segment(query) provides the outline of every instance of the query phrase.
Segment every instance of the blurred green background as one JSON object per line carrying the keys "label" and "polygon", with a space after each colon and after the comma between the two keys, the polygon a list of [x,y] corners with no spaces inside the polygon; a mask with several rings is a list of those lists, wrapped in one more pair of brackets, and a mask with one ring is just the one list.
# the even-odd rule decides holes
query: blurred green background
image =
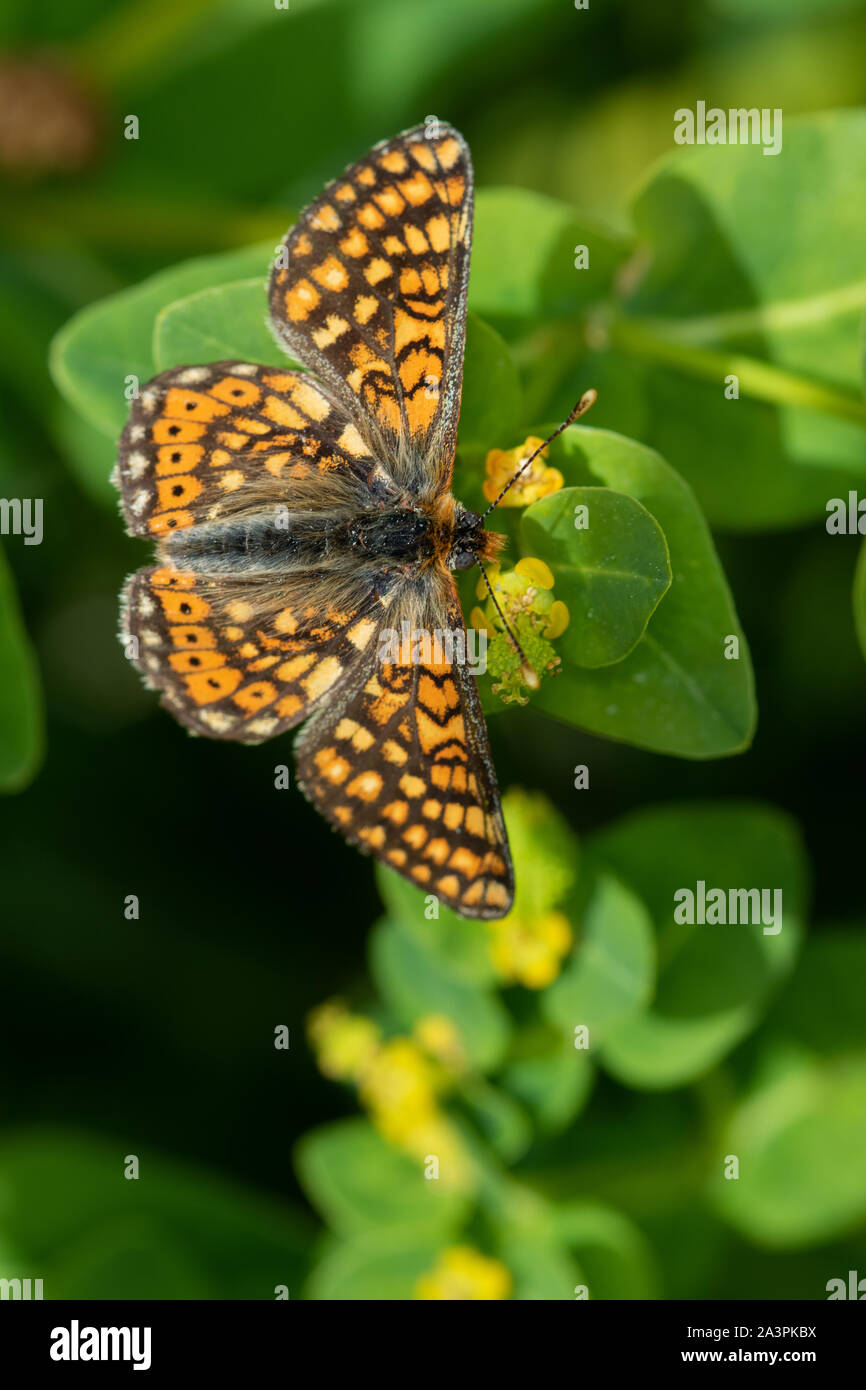
{"label": "blurred green background", "polygon": [[[183,259],[279,239],[302,205],[373,142],[436,113],[468,137],[479,186],[514,185],[569,203],[615,245],[630,234],[630,198],[657,158],[671,154],[673,110],[701,99],[720,105],[782,107],[789,117],[866,104],[866,6],[853,0],[707,0],[656,7],[618,0],[579,11],[563,0],[295,0],[285,12],[264,0],[71,0],[39,6],[7,0],[0,7],[0,384],[0,494],[45,499],[44,544],[3,538],[36,664],[22,675],[31,726],[44,697],[44,761],[28,728],[28,756],[9,778],[23,788],[0,804],[0,1002],[7,1041],[0,1060],[0,1270],[46,1278],[46,1296],[270,1297],[276,1284],[317,1297],[400,1297],[448,1244],[470,1245],[505,1262],[521,1297],[551,1297],[586,1273],[598,1296],[823,1297],[826,1280],[866,1266],[866,1135],[864,1131],[863,888],[864,664],[850,608],[858,541],[825,534],[821,501],[854,478],[863,434],[841,437],[798,491],[790,482],[786,424],[765,404],[756,453],[779,457],[749,518],[750,457],[699,412],[687,384],[668,372],[652,419],[622,361],[605,399],[603,379],[534,377],[531,351],[523,357],[535,420],[557,419],[587,384],[601,388],[598,424],[657,446],[691,481],[708,516],[754,661],[761,722],[749,751],[720,761],[688,761],[593,737],[530,708],[506,711],[490,722],[500,784],[541,790],[569,827],[652,909],[653,886],[602,829],[634,809],[656,807],[641,843],[679,844],[692,813],[664,827],[662,803],[753,798],[774,807],[793,879],[811,881],[808,944],[785,982],[695,1075],[646,1080],[612,1056],[586,1096],[571,1095],[561,1127],[540,1122],[523,1077],[500,1088],[537,1120],[531,1139],[485,1136],[521,1185],[570,1211],[556,1240],[526,1235],[512,1206],[497,1227],[496,1198],[431,1227],[427,1215],[395,1217],[395,1245],[413,1256],[361,1275],[319,1238],[324,1217],[336,1241],[365,1240],[385,1184],[382,1154],[368,1154],[369,1206],[332,1195],[341,1165],[317,1127],[357,1114],[356,1099],[321,1076],[304,1034],[308,1012],[331,995],[351,998],[390,1030],[409,1023],[367,986],[367,937],[383,908],[370,864],[344,846],[298,796],[274,789],[274,765],[290,761],[288,742],[243,749],[188,738],[141,687],[116,641],[118,589],[144,551],[125,536],[106,483],[113,448],[57,391],[47,366],[51,338],[75,312]],[[711,1191],[718,1153],[751,1152],[765,1187],[740,1199]],[[524,1042],[539,1021],[535,994],[512,987],[503,1004]],[[704,848],[731,836],[739,813],[721,810]],[[851,390],[851,363],[815,375]],[[141,1156],[142,1179],[123,1181],[124,1155]],[[590,765],[591,790],[573,790],[574,765]],[[126,895],[140,897],[140,920],[124,920]],[[274,1027],[290,1028],[290,1050],[274,1049]],[[128,115],[139,117],[139,140],[122,138]],[[710,283],[702,310],[725,308]],[[678,442],[679,407],[695,432]],[[866,215],[863,183],[850,225]],[[710,239],[691,246],[692,268]]]}

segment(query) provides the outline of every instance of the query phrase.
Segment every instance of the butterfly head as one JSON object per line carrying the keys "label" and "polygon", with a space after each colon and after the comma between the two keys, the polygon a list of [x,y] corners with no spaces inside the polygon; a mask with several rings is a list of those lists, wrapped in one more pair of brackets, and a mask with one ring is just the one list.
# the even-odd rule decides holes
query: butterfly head
{"label": "butterfly head", "polygon": [[505,537],[497,533],[487,531],[480,515],[457,504],[455,508],[453,529],[450,549],[447,562],[449,569],[453,571],[469,569],[480,560],[494,561],[505,543]]}

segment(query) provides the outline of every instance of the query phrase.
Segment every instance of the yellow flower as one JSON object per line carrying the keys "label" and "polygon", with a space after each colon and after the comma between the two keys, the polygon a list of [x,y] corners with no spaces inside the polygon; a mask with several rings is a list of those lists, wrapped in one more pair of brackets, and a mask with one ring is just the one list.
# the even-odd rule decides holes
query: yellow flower
{"label": "yellow flower", "polygon": [[451,1070],[460,1071],[465,1064],[465,1053],[460,1035],[452,1020],[445,1015],[439,1014],[429,1014],[417,1021],[413,1030],[415,1038],[424,1051]]}
{"label": "yellow flower", "polygon": [[319,1068],[325,1076],[338,1080],[357,1080],[365,1071],[380,1047],[381,1035],[379,1028],[366,1017],[350,1014],[342,1000],[331,1000],[313,1010],[308,1019],[308,1035],[315,1052]]}
{"label": "yellow flower", "polygon": [[498,921],[490,924],[492,961],[501,978],[506,982],[523,984],[526,988],[541,989],[549,985],[560,973],[562,961],[572,947],[572,933],[568,918],[560,910],[549,910],[531,918],[523,918],[512,912]]}
{"label": "yellow flower", "polygon": [[[548,452],[543,449],[502,497],[500,505],[508,507],[526,506],[562,488],[564,480],[559,470],[548,466],[545,461]],[[541,438],[528,437],[523,445],[507,451],[495,449],[488,452],[485,465],[487,475],[483,484],[484,495],[489,502],[494,502],[525,461],[545,442]]]}
{"label": "yellow flower", "polygon": [[422,1123],[431,1121],[437,1114],[436,1104],[437,1076],[436,1070],[417,1045],[409,1039],[397,1037],[383,1044],[366,1069],[359,1085],[359,1098],[368,1109],[375,1124],[389,1141],[398,1145],[404,1144],[408,1135]]}
{"label": "yellow flower", "polygon": [[469,1246],[455,1246],[441,1252],[433,1269],[417,1280],[414,1293],[415,1298],[421,1300],[503,1300],[509,1298],[512,1288],[512,1279],[507,1267],[497,1260],[486,1256]]}

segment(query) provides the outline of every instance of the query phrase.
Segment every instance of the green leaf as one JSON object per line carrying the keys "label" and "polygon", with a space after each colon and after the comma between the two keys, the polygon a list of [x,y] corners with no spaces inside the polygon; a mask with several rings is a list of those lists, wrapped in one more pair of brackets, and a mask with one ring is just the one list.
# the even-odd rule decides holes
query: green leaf
{"label": "green leaf", "polygon": [[[664,532],[670,555],[672,585],[631,654],[613,666],[581,671],[578,678],[545,681],[534,701],[541,709],[593,732],[657,751],[695,758],[716,757],[740,751],[751,741],[756,715],[752,671],[748,649],[707,526],[688,487],[655,451],[610,432],[571,427],[551,449],[552,459],[570,484],[608,487],[636,498],[650,512]],[[724,659],[727,638],[738,638],[739,659]]]}
{"label": "green leaf", "polygon": [[[56,386],[69,402],[96,428],[116,438],[128,417],[129,402],[125,394],[127,376],[136,376],[140,386],[158,372],[153,353],[153,328],[159,312],[171,303],[201,289],[231,282],[248,275],[260,274],[262,286],[274,248],[269,242],[220,255],[194,259],[163,271],[137,286],[89,306],[74,316],[55,337],[51,351],[51,368]],[[262,287],[262,313],[265,309],[265,295]]]}
{"label": "green leaf", "polygon": [[459,1100],[485,1141],[497,1155],[510,1164],[518,1160],[532,1143],[532,1126],[524,1109],[507,1091],[491,1084],[481,1077],[471,1075],[459,1085],[457,1093]]}
{"label": "green leaf", "polygon": [[578,1257],[591,1299],[643,1300],[658,1298],[658,1276],[651,1250],[641,1231],[620,1212],[595,1202],[574,1201],[556,1209],[555,1228],[558,1236]]}
{"label": "green leaf", "polygon": [[[580,667],[597,668],[619,662],[635,647],[672,580],[664,533],[649,512],[633,497],[599,487],[567,487],[531,505],[522,516],[521,539],[523,552],[543,559],[553,572],[555,597],[568,605],[571,622],[556,646],[564,661]],[[585,508],[586,527],[577,528],[577,508]]]}
{"label": "green leaf", "polygon": [[267,299],[261,276],[201,290],[170,303],[158,313],[154,329],[153,352],[156,366],[159,371],[178,365],[226,360],[237,360],[279,366],[297,365],[278,346],[268,327]]}
{"label": "green leaf", "polygon": [[[827,496],[866,474],[866,414],[861,395],[859,331],[866,297],[862,247],[866,239],[866,110],[842,110],[785,121],[783,153],[764,159],[752,145],[703,146],[677,151],[657,166],[633,208],[636,229],[652,250],[650,268],[628,306],[641,320],[612,328],[614,346],[655,364],[644,381],[649,419],[646,437],[689,479],[711,521],[735,530],[785,526],[822,513]],[[739,399],[725,399],[725,375],[739,376]]]}
{"label": "green leaf", "polygon": [[[779,811],[755,802],[667,806],[630,816],[592,837],[593,853],[646,902],[658,931],[658,985],[652,1007],[614,1027],[601,1044],[601,1062],[618,1079],[634,1087],[661,1088],[683,1084],[705,1073],[756,1025],[777,982],[791,969],[800,946],[805,902],[806,861],[800,838],[792,822]],[[707,889],[771,889],[768,906],[773,909],[772,889],[782,892],[782,928],[776,933],[759,924],[683,924],[675,922],[676,893],[685,888],[697,893],[700,880]]]}
{"label": "green leaf", "polygon": [[[572,1037],[545,1033],[537,1044],[524,1028],[516,1035],[512,1055],[498,1078],[500,1084],[520,1101],[531,1113],[539,1130],[544,1134],[555,1134],[565,1129],[582,1109],[589,1097],[594,1077],[594,1069],[585,1050],[575,1049]],[[542,995],[542,1001],[546,1000],[549,990]]]}
{"label": "green leaf", "polygon": [[28,1130],[6,1135],[0,1148],[0,1182],[5,1196],[0,1224],[0,1244],[16,1254],[3,1259],[0,1277],[17,1277],[33,1272],[44,1279],[44,1297],[53,1299],[76,1298],[109,1299],[158,1298],[274,1299],[275,1286],[285,1284],[296,1297],[305,1274],[312,1232],[305,1219],[283,1203],[262,1198],[199,1169],[139,1151],[140,1179],[124,1180],[124,1149],[119,1144],[69,1131]]}
{"label": "green leaf", "polygon": [[412,1300],[418,1280],[434,1267],[443,1246],[438,1238],[384,1229],[345,1241],[330,1240],[326,1243],[305,1289],[305,1298],[314,1301],[375,1301],[402,1302]]}
{"label": "green leaf", "polygon": [[369,1235],[374,1242],[380,1233],[390,1238],[397,1230],[446,1239],[466,1220],[467,1199],[447,1189],[441,1182],[425,1180],[422,1163],[414,1161],[387,1143],[366,1120],[358,1118],[318,1128],[301,1138],[295,1152],[295,1170],[310,1200],[334,1231],[344,1236]]}
{"label": "green leaf", "polygon": [[862,983],[866,975],[866,923],[836,930],[823,925],[820,932],[808,939],[792,978],[775,1003],[765,1022],[763,1031],[774,1038],[827,1057],[836,1057],[847,1052],[866,1051],[866,1014],[862,1006]]}
{"label": "green leaf", "polygon": [[476,314],[468,314],[467,332],[459,427],[460,445],[482,444],[491,447],[501,440],[512,437],[522,416],[522,388],[518,373],[505,342],[495,330]]}
{"label": "green leaf", "polygon": [[860,547],[856,568],[853,590],[854,618],[856,630],[861,650],[866,658],[866,540]]}
{"label": "green leaf", "polygon": [[[477,192],[469,302],[472,310],[505,326],[536,318],[567,315],[608,294],[613,273],[630,252],[629,244],[583,221],[569,205],[527,190],[514,188],[485,188]],[[575,248],[582,244],[589,248],[589,264],[587,269],[575,269]]]}
{"label": "green leaf", "polygon": [[41,686],[36,661],[22,619],[13,577],[4,556],[0,550],[0,668],[4,673],[0,688],[0,792],[17,792],[32,780],[42,760],[44,739]]}
{"label": "green leaf", "polygon": [[400,1024],[410,1027],[427,1015],[444,1014],[454,1023],[471,1064],[486,1071],[495,1066],[506,1050],[510,1029],[508,1016],[498,997],[491,992],[456,975],[439,956],[414,935],[410,935],[395,923],[386,921],[374,928],[369,945],[371,974],[386,1004]]}
{"label": "green leaf", "polygon": [[655,982],[655,939],[650,915],[641,899],[610,874],[602,873],[595,878],[592,894],[581,922],[579,940],[560,976],[541,996],[541,1006],[545,1017],[571,1037],[576,1025],[587,1025],[591,1044],[594,1048],[615,1026],[641,1010],[650,1000]]}
{"label": "green leaf", "polygon": [[[866,1217],[866,1053],[822,1064],[801,1056],[792,1056],[783,1068],[754,1090],[735,1112],[727,1128],[716,1162],[712,1192],[718,1211],[752,1241],[782,1249],[826,1242],[858,1226]],[[739,1159],[739,1178],[727,1180],[723,1175],[727,1154]],[[847,1277],[847,1269],[827,1269],[827,1276]]]}

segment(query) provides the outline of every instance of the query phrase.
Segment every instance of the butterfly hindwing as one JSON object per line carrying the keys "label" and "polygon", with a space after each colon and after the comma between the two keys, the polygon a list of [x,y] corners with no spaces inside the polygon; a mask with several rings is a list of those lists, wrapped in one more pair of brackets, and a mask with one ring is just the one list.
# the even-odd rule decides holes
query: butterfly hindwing
{"label": "butterfly hindwing", "polygon": [[300,576],[277,592],[267,581],[232,584],[161,565],[139,571],[128,580],[124,593],[121,639],[150,686],[162,692],[162,702],[189,730],[209,737],[257,743],[293,727],[336,692],[353,671],[373,637],[379,622],[375,599],[328,610],[307,577]]}
{"label": "butterfly hindwing", "polygon": [[[500,918],[512,904],[514,885],[509,850],[483,716],[473,676],[462,662],[438,655],[426,662],[401,651],[399,660],[378,662],[373,642],[355,677],[308,722],[295,744],[299,778],[303,790],[329,821],[348,839],[466,917]],[[449,580],[454,600],[442,605],[442,618],[455,633],[464,629],[453,583]]]}
{"label": "butterfly hindwing", "polygon": [[284,241],[284,261],[272,271],[269,292],[271,316],[280,341],[315,372],[335,399],[341,400],[367,442],[400,484],[422,496],[446,489],[453,465],[463,366],[466,297],[472,227],[473,181],[469,151],[460,134],[440,122],[431,127],[419,126],[377,146],[333,183],[307,208]]}

